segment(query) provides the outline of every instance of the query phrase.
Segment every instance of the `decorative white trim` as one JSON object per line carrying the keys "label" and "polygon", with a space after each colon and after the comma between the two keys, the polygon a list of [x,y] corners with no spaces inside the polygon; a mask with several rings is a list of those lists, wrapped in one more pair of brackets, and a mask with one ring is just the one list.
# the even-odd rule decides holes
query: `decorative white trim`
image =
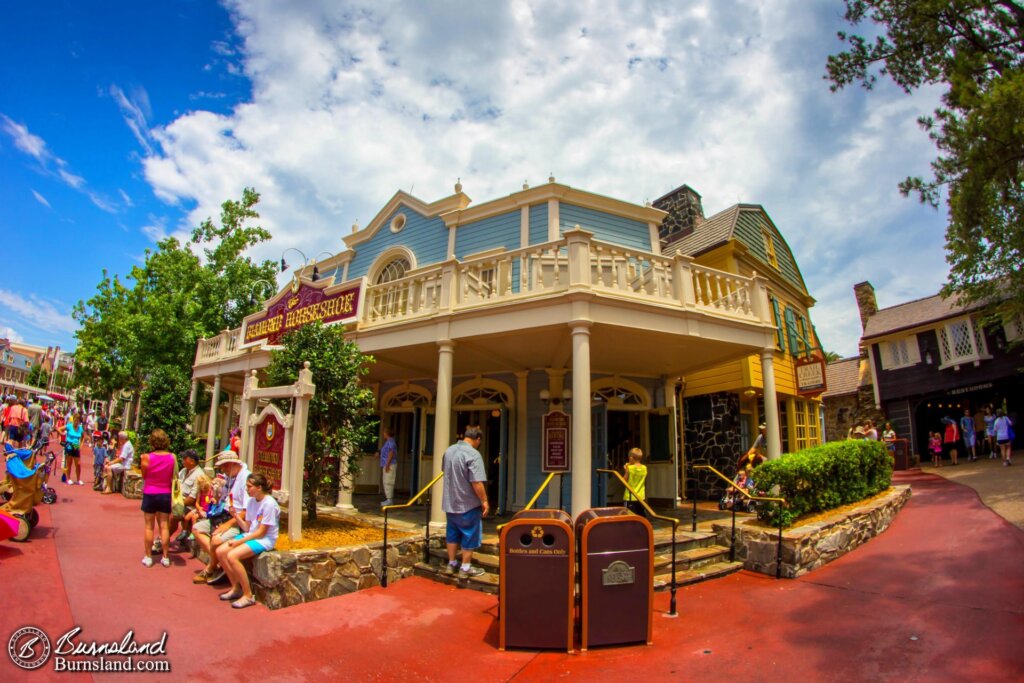
{"label": "decorative white trim", "polygon": [[389,228],[392,233],[398,233],[406,226],[407,218],[405,214],[400,212],[396,212],[390,223]]}
{"label": "decorative white trim", "polygon": [[659,233],[659,225],[653,222],[648,222],[649,236],[651,244],[651,252],[657,255],[662,255]]}
{"label": "decorative white trim", "polygon": [[394,246],[384,251],[374,260],[367,272],[367,281],[370,285],[375,284],[377,279],[384,267],[393,261],[399,258],[403,258],[409,262],[410,266],[407,274],[417,268],[415,256],[411,250],[404,246]]}
{"label": "decorative white trim", "polygon": [[529,224],[530,206],[523,206],[521,209],[520,232],[520,247],[524,248],[529,246]]}

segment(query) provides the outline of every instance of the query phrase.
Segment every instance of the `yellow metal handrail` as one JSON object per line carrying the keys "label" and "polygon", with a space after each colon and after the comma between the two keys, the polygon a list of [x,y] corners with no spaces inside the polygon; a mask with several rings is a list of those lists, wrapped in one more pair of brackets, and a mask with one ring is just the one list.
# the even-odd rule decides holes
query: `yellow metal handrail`
{"label": "yellow metal handrail", "polygon": [[[387,557],[388,513],[394,509],[400,509],[409,507],[415,503],[423,496],[444,476],[443,472],[437,474],[431,481],[412,498],[404,504],[389,505],[381,508],[384,514],[384,524],[381,557],[381,572],[380,583],[382,587],[387,588]],[[431,505],[425,505],[425,514],[423,552],[423,563],[429,563],[430,519]]]}
{"label": "yellow metal handrail", "polygon": [[735,484],[735,482],[731,480],[712,466],[708,465],[693,465],[692,469],[703,469],[711,471],[731,487],[738,491],[749,500],[760,501],[779,502],[784,505],[788,504],[785,498],[777,497],[754,496]]}
{"label": "yellow metal handrail", "polygon": [[[756,501],[777,502],[782,506],[788,506],[786,499],[779,497],[755,496],[750,494],[712,466],[708,465],[691,465],[692,469],[703,469],[712,472],[722,480],[731,488],[742,494],[746,499]],[[779,522],[776,561],[776,579],[781,578],[782,568],[782,553],[783,527],[782,516],[779,514]],[[735,561],[736,533],[736,506],[734,501],[732,508],[732,522],[730,552],[730,561]],[[693,510],[694,530],[696,527],[696,493],[693,498]]]}
{"label": "yellow metal handrail", "polygon": [[[547,477],[527,504],[523,509],[523,511],[530,510],[543,491],[544,491],[550,482],[556,474],[563,474],[559,472],[551,472]],[[506,522],[496,527],[496,531],[500,533],[501,529],[508,523]]]}
{"label": "yellow metal handrail", "polygon": [[641,499],[636,491],[630,486],[626,480],[618,471],[610,469],[597,469],[597,471],[614,475],[624,486],[643,507],[651,517],[671,523],[674,527],[680,523],[678,519],[671,517],[659,515],[647,504],[646,500]]}
{"label": "yellow metal handrail", "polygon": [[436,476],[422,489],[412,498],[404,504],[396,504],[385,506],[380,509],[383,511],[387,511],[409,507],[414,504],[438,481],[443,478],[444,474],[443,471]]}

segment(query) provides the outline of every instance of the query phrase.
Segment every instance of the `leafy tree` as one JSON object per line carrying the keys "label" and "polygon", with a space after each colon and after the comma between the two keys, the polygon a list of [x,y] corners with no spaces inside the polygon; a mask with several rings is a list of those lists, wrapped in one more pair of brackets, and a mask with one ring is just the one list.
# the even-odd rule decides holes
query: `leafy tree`
{"label": "leafy tree", "polygon": [[[143,265],[134,267],[124,282],[104,272],[96,294],[87,302],[79,302],[72,313],[79,324],[76,383],[96,395],[106,397],[123,388],[136,389],[148,384],[155,372],[171,367],[189,375],[198,340],[239,325],[242,318],[257,309],[252,291],[272,287],[277,268],[273,261],[256,262],[244,254],[248,249],[271,238],[269,231],[249,223],[260,215],[254,210],[260,195],[247,187],[240,201],[229,200],[223,203],[219,227],[208,219],[195,229],[185,244],[171,236],[158,243],[154,251],[147,250]],[[150,409],[143,396],[142,413]]]}
{"label": "leafy tree", "polygon": [[841,360],[841,356],[837,352],[831,351],[824,351],[824,360],[829,363]]}
{"label": "leafy tree", "polygon": [[26,384],[32,386],[46,389],[49,381],[50,373],[45,370],[41,364],[34,364],[27,375]]}
{"label": "leafy tree", "polygon": [[157,368],[149,374],[141,396],[145,410],[141,415],[140,432],[147,437],[153,429],[161,428],[170,436],[172,451],[176,452],[195,447],[195,439],[188,428],[192,420],[192,413],[189,401],[191,382],[188,373],[177,367],[166,365]]}
{"label": "leafy tree", "polygon": [[933,178],[909,177],[899,185],[904,195],[916,193],[922,201],[937,207],[944,192],[950,213],[946,236],[947,261],[952,268],[943,295],[958,293],[966,303],[987,303],[993,320],[1024,314],[1024,115],[1024,3],[1012,0],[846,0],[845,20],[855,26],[871,21],[882,32],[872,40],[842,32],[838,35],[850,48],[828,58],[827,75],[834,91],[857,81],[870,91],[880,75],[887,76],[908,93],[927,85],[945,85],[940,107],[930,116],[918,119],[940,152],[932,164]]}
{"label": "leafy tree", "polygon": [[295,382],[304,362],[309,361],[316,390],[310,402],[307,429],[305,464],[305,501],[309,521],[315,520],[317,499],[322,487],[333,488],[338,485],[337,456],[344,458],[348,471],[355,474],[358,470],[356,455],[350,447],[373,437],[377,428],[372,391],[359,383],[368,371],[368,365],[374,358],[363,354],[355,343],[345,340],[342,326],[325,326],[317,321],[288,333],[282,339],[283,348],[273,352],[264,383],[269,386],[287,385]]}

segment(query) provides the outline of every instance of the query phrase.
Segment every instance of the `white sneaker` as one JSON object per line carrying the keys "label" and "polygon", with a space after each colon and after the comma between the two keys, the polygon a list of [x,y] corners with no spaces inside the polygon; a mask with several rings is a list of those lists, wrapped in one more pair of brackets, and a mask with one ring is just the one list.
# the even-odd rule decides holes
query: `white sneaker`
{"label": "white sneaker", "polygon": [[147,556],[142,559],[142,565],[147,568],[152,566],[153,565],[153,561],[151,557]]}
{"label": "white sneaker", "polygon": [[85,484],[84,483],[82,480],[78,480],[76,484],[81,486]]}
{"label": "white sneaker", "polygon": [[[171,563],[169,559],[165,557],[161,559],[161,565],[166,568],[170,567]],[[151,564],[152,562],[151,558],[147,557],[146,559],[149,559]]]}

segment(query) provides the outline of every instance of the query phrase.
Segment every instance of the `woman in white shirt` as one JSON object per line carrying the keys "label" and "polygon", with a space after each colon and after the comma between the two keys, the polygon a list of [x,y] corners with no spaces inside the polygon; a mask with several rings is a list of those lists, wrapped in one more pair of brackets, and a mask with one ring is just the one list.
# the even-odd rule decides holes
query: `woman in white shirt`
{"label": "woman in white shirt", "polygon": [[231,582],[231,588],[220,596],[221,600],[232,601],[232,608],[241,609],[255,604],[250,582],[242,561],[274,548],[278,535],[280,509],[277,502],[271,494],[271,484],[266,476],[257,473],[249,475],[245,485],[249,496],[244,517],[235,510],[231,511],[238,526],[244,532],[216,548],[218,560]]}

